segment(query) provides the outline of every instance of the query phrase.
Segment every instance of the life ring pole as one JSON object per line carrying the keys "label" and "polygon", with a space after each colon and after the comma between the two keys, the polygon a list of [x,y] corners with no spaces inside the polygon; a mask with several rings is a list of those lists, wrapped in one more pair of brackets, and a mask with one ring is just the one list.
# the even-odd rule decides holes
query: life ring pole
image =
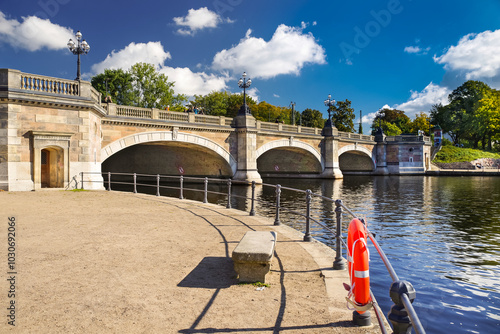
{"label": "life ring pole", "polygon": [[[415,298],[415,294],[407,291],[410,290],[414,290],[410,282],[404,281],[400,281],[398,276],[387,258],[385,254],[371,232],[366,227],[367,235],[370,239],[375,247],[388,271],[393,281],[393,285],[390,287],[392,292],[394,284],[404,284],[408,288],[401,290],[400,288],[396,293],[400,297],[396,300],[397,301],[393,300],[398,308],[402,308],[403,305],[406,311],[411,322],[408,326],[412,326],[416,333],[426,333],[413,307],[412,303]],[[404,330],[399,332],[404,333]],[[389,313],[389,319],[391,314]],[[393,322],[393,328],[395,325]]]}

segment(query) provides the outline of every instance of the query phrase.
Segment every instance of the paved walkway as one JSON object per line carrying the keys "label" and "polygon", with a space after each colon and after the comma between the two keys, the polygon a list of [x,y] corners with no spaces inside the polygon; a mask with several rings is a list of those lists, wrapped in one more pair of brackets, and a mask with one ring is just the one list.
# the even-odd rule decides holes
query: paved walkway
{"label": "paved walkway", "polygon": [[[378,326],[358,328],[351,325],[352,313],[346,309],[344,282],[348,282],[347,271],[331,271],[335,252],[318,242],[302,243],[302,234],[285,226],[273,226],[271,220],[215,205],[171,198],[137,194],[99,191],[38,191],[12,193],[0,192],[0,217],[6,223],[9,216],[16,218],[16,298],[7,298],[8,283],[6,279],[7,253],[7,227],[0,234],[0,259],[4,260],[0,288],[0,308],[5,313],[11,299],[16,299],[15,327],[8,325],[3,313],[0,332],[35,333],[380,333]],[[275,230],[279,235],[271,271],[266,277],[269,286],[260,291],[254,285],[238,285],[232,266],[231,253],[245,232],[251,230]],[[377,319],[372,311],[373,323]]]}

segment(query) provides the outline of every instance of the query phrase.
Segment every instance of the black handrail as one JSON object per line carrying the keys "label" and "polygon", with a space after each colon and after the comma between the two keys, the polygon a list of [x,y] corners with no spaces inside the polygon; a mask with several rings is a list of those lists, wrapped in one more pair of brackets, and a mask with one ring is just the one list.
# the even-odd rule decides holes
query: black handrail
{"label": "black handrail", "polygon": [[[81,189],[84,189],[84,182],[92,183],[100,181],[84,181],[84,175],[107,175],[108,191],[111,191],[111,175],[133,176],[133,183],[114,180],[113,184],[122,184],[133,185],[134,193],[137,193],[137,186],[156,187],[156,195],[160,197],[160,188],[180,190],[179,199],[184,199],[183,191],[203,192],[203,202],[208,203],[208,194],[227,195],[227,208],[231,208],[231,198],[242,198],[251,201],[250,215],[255,215],[255,189],[256,185],[275,188],[276,197],[275,208],[275,218],[274,225],[280,225],[280,212],[284,210],[295,215],[304,217],[306,222],[304,242],[313,241],[310,232],[310,225],[312,221],[332,233],[336,240],[336,256],[333,265],[333,270],[345,270],[345,261],[342,256],[342,245],[347,249],[346,243],[342,237],[342,215],[344,210],[354,218],[359,218],[339,199],[335,200],[321,195],[312,193],[309,189],[303,190],[277,185],[217,178],[176,176],[155,174],[119,173],[81,172]],[[412,305],[416,293],[410,282],[400,280],[393,267],[372,233],[370,232],[364,219],[360,219],[365,226],[369,238],[372,242],[388,271],[393,281],[390,291],[391,298],[395,304],[388,315],[393,327],[394,334],[407,333],[409,328],[413,326],[413,328],[417,334],[425,334],[425,331]],[[325,224],[311,216],[311,204],[313,197],[320,198],[335,204],[336,230],[334,231]],[[281,204],[281,193],[283,189],[305,194],[306,208],[306,213],[284,208]],[[233,184],[252,186],[251,198],[232,194],[231,189]],[[207,190],[209,181],[226,184],[228,188],[227,193],[216,192]],[[180,187],[160,186],[160,178],[179,179]],[[204,182],[204,189],[187,188],[183,185],[185,180]],[[156,184],[138,183],[137,176],[146,177],[155,177]],[[375,311],[382,333],[387,333],[382,321],[382,316],[375,304],[374,306]],[[377,304],[375,298],[370,290],[373,303]],[[77,189],[78,183],[74,177]],[[103,186],[106,181],[102,180]],[[397,316],[392,313],[396,312]]]}

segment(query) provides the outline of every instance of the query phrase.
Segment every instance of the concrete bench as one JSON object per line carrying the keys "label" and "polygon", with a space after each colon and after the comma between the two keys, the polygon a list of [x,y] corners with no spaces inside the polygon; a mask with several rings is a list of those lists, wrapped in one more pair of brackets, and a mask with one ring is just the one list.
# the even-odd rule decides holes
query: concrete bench
{"label": "concrete bench", "polygon": [[234,269],[238,275],[239,281],[251,283],[256,282],[265,282],[265,276],[270,270],[270,263],[273,256],[277,236],[276,232],[248,231],[243,237],[232,253],[232,257],[234,264]]}

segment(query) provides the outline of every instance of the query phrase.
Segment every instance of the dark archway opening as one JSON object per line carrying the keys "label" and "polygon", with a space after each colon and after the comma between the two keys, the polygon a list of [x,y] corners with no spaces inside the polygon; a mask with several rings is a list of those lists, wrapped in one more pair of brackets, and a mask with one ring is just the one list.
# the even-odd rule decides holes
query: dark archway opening
{"label": "dark archway opening", "polygon": [[268,151],[261,155],[257,160],[257,167],[259,174],[263,177],[316,177],[321,174],[322,170],[321,164],[314,155],[307,151],[299,148],[291,147],[286,147],[282,148],[276,148]]}
{"label": "dark archway opening", "polygon": [[362,152],[354,151],[350,151],[344,153],[339,156],[339,167],[343,174],[355,174],[360,173],[364,174],[373,172],[375,167],[374,163],[370,157]]}
{"label": "dark archway opening", "polygon": [[179,142],[156,142],[152,143],[135,145],[124,149],[111,156],[102,163],[102,172],[154,174],[179,176],[182,175],[186,176],[221,177],[227,178],[232,176],[232,171],[228,163],[216,153],[201,146]]}

